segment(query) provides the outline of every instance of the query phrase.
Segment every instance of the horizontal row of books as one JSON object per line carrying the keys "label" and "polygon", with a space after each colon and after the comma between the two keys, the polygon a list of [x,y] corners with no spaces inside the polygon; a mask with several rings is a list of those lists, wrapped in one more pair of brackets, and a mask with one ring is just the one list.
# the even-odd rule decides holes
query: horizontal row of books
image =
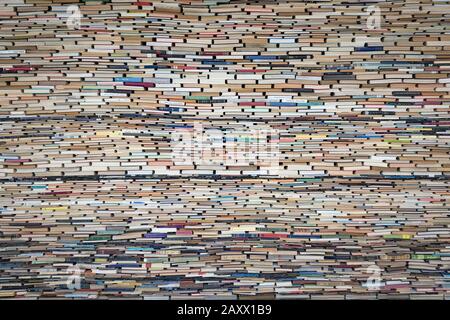
{"label": "horizontal row of books", "polygon": [[[270,179],[252,178],[224,180],[178,178],[168,180],[160,179],[30,182],[4,182],[1,194],[2,238],[2,267],[1,296],[6,297],[94,297],[167,298],[171,297],[236,298],[272,296],[278,298],[323,297],[360,295],[364,297],[403,296],[447,297],[450,231],[448,225],[449,182],[422,180],[417,181],[332,179]],[[379,277],[379,288],[368,287],[375,276]]]}
{"label": "horizontal row of books", "polygon": [[321,1],[169,0],[147,1],[113,0],[2,0],[0,8],[0,298],[21,299],[450,299],[450,32],[449,1]]}
{"label": "horizontal row of books", "polygon": [[2,122],[3,130],[0,134],[2,149],[0,156],[0,180],[70,177],[82,177],[87,178],[98,175],[113,176],[132,176],[149,175],[188,176],[209,175],[213,176],[260,175],[276,175],[280,177],[378,177],[447,179],[450,173],[450,137],[444,121],[425,119],[421,121],[394,121],[298,120],[274,120],[265,123],[217,120],[160,119],[156,118],[126,116],[118,118],[105,117],[91,119],[72,117],[57,118],[37,117],[25,120],[21,118],[5,118]]}

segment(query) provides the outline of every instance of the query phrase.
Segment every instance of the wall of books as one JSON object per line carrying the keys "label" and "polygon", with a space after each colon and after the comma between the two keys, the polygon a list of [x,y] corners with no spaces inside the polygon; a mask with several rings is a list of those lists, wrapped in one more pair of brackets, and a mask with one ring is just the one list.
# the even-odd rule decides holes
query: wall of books
{"label": "wall of books", "polygon": [[0,0],[0,298],[199,299],[448,299],[450,295],[450,107],[450,1],[440,0],[375,1],[341,0],[324,1],[166,0]]}

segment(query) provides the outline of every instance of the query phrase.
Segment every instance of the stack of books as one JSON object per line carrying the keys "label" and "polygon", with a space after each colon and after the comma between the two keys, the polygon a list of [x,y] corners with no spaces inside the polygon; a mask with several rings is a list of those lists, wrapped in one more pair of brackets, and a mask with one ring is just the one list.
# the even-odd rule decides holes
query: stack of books
{"label": "stack of books", "polygon": [[63,298],[200,299],[449,299],[450,295],[449,271],[450,263],[450,53],[449,1],[309,1],[169,0],[145,1],[115,0],[7,0],[0,2],[0,298],[29,299]]}

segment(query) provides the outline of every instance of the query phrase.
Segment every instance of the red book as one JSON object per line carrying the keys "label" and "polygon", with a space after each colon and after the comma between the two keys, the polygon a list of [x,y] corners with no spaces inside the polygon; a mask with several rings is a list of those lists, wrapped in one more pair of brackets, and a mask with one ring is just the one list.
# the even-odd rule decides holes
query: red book
{"label": "red book", "polygon": [[287,238],[288,236],[287,234],[283,234],[267,233],[264,233],[260,234],[261,239],[262,238],[269,239],[274,239]]}
{"label": "red book", "polygon": [[17,67],[7,68],[4,70],[9,71],[29,71],[33,70],[33,67],[23,66],[21,67]]}
{"label": "red book", "polygon": [[260,69],[240,69],[236,70],[236,72],[249,73],[255,73],[266,72],[266,70]]}

